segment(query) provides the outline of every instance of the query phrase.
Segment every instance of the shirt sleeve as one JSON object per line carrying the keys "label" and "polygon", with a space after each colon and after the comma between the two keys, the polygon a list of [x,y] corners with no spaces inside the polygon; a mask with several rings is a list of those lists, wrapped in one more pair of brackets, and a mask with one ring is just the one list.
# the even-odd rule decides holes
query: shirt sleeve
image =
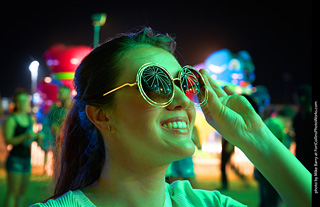
{"label": "shirt sleeve", "polygon": [[96,207],[83,193],[81,190],[78,190],[74,191],[70,191],[58,198],[53,200],[53,199],[48,200],[46,203],[37,203],[29,207]]}
{"label": "shirt sleeve", "polygon": [[51,199],[44,203],[37,203],[33,205],[29,206],[32,207],[62,207],[73,206],[78,207],[77,203],[73,197],[71,191],[70,191],[58,198],[53,200],[54,199]]}

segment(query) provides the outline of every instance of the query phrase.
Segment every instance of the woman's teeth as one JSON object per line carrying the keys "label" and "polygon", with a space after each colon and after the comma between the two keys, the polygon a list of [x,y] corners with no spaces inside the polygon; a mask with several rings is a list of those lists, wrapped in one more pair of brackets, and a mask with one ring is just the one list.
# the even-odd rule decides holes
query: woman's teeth
{"label": "woman's teeth", "polygon": [[186,122],[182,121],[178,121],[176,122],[170,122],[166,124],[163,124],[164,129],[165,128],[172,129],[186,129],[188,127]]}

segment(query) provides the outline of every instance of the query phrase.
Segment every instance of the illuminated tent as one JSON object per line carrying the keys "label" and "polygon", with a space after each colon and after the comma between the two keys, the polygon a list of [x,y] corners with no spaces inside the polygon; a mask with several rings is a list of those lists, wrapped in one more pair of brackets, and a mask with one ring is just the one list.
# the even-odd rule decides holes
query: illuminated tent
{"label": "illuminated tent", "polygon": [[51,77],[55,80],[59,80],[62,84],[68,86],[72,90],[74,89],[72,81],[73,81],[75,71],[78,66],[82,60],[93,48],[86,46],[82,45],[78,46],[66,46],[62,44],[57,44],[48,49],[44,54],[44,58],[49,68],[51,73]]}
{"label": "illuminated tent", "polygon": [[222,49],[213,53],[206,59],[204,63],[199,64],[195,66],[198,69],[203,68],[207,70],[213,79],[217,81],[220,86],[223,86],[227,84],[235,89],[238,94],[246,93],[244,94],[251,94],[252,84],[255,79],[255,75],[254,73],[255,67],[253,63],[250,55],[247,51],[243,50],[237,53],[233,53],[227,49]]}

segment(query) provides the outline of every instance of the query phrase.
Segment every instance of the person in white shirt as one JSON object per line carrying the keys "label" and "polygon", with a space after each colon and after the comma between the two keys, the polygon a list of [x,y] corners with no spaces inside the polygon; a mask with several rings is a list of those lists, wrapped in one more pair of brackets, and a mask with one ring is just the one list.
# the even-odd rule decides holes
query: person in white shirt
{"label": "person in white shirt", "polygon": [[83,59],[75,74],[75,87],[77,91],[73,107],[69,113],[63,131],[59,168],[57,168],[57,178],[54,194],[46,203],[38,203],[33,206],[146,206],[150,207],[173,206],[245,206],[240,203],[215,191],[194,190],[187,181],[177,181],[170,185],[165,183],[165,172],[171,162],[191,156],[195,150],[195,146],[191,139],[191,135],[195,120],[195,106],[201,106],[209,124],[231,143],[241,149],[277,190],[288,206],[311,206],[311,175],[301,164],[271,133],[246,99],[227,87],[221,89],[205,70],[198,71],[190,66],[181,66],[174,56],[175,42],[170,36],[156,33],[150,28],[145,28],[138,32],[121,35],[99,46]]}

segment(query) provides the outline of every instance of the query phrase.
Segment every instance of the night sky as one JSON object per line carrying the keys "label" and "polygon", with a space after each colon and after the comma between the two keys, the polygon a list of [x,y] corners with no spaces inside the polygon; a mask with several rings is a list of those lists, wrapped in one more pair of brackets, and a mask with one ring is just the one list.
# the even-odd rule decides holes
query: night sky
{"label": "night sky", "polygon": [[252,4],[244,2],[217,4],[216,1],[210,1],[174,4],[166,1],[153,1],[141,3],[121,1],[120,3],[95,3],[91,0],[67,6],[64,2],[48,4],[46,1],[43,6],[35,3],[27,4],[12,3],[8,6],[2,8],[1,21],[2,44],[0,90],[2,97],[11,97],[16,87],[23,87],[30,91],[31,85],[31,79],[28,67],[32,60],[40,61],[39,76],[39,81],[50,74],[43,59],[44,52],[55,43],[62,43],[68,45],[93,45],[93,28],[91,18],[91,14],[103,12],[108,14],[106,24],[101,28],[100,42],[119,33],[128,32],[140,26],[149,26],[162,33],[168,33],[176,37],[178,53],[177,57],[182,65],[186,64],[193,65],[203,62],[212,53],[220,49],[227,48],[234,52],[246,49],[252,57],[255,67],[256,80],[253,85],[264,85],[268,88],[271,95],[271,103],[293,103],[292,94],[298,85],[305,83],[312,84],[312,61],[311,10],[311,0],[306,0],[297,4],[291,1],[279,1],[272,3],[268,1]]}

